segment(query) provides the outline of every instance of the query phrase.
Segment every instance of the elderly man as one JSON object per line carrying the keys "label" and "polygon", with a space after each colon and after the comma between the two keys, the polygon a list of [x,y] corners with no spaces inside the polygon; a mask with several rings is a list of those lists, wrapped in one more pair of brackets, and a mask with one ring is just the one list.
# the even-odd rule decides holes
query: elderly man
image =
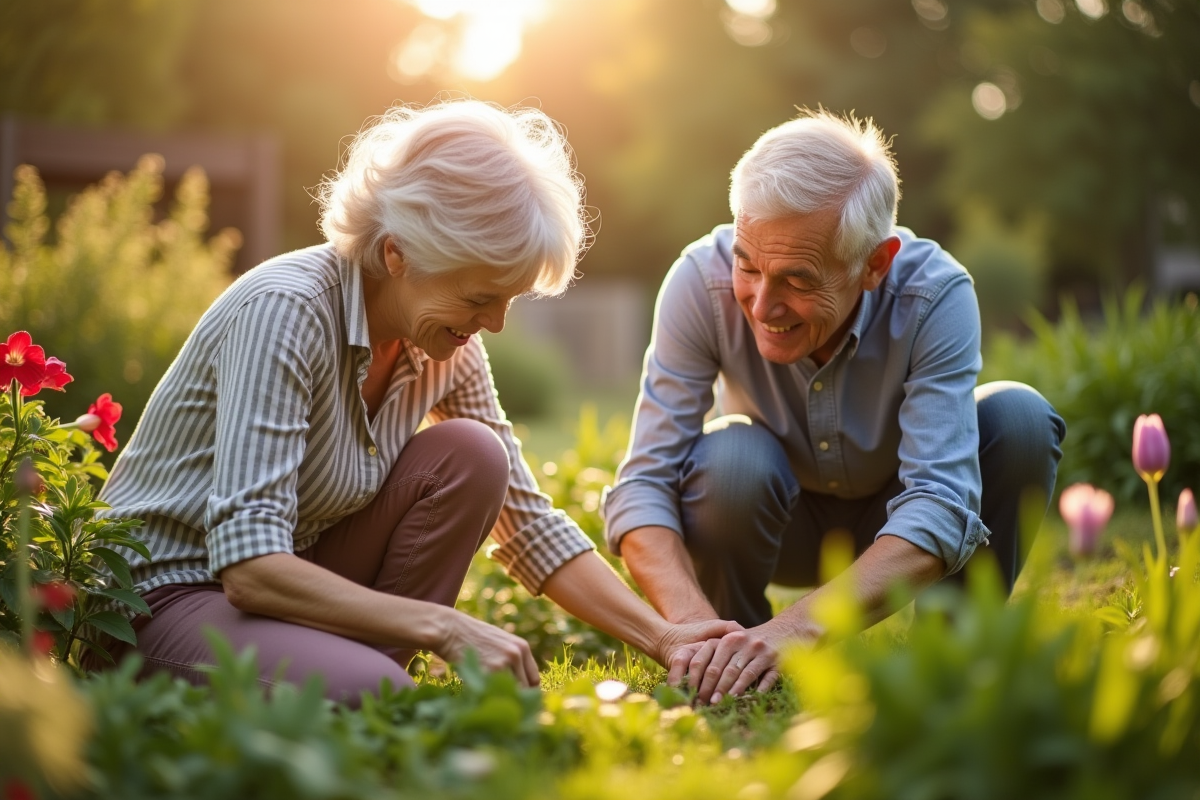
{"label": "elderly man", "polygon": [[777,650],[787,642],[815,641],[824,633],[811,613],[826,584],[773,618],[766,585],[815,586],[821,539],[833,529],[851,532],[858,555],[854,565],[835,580],[847,583],[874,621],[886,615],[888,590],[899,582],[916,591],[957,572],[981,545],[995,552],[1009,590],[1019,569],[1018,505],[1027,488],[1051,495],[1066,426],[1046,401],[1028,386],[1007,382],[975,386],[981,365],[979,309],[969,273],[936,244],[895,225],[899,181],[888,144],[874,123],[809,112],[764,134],[733,170],[730,200],[734,219],[687,248],[668,273],[658,299],[629,452],[604,503],[608,542],[660,613],[674,623],[720,618],[738,621],[745,629],[694,647],[688,673],[704,703],[775,682]]}

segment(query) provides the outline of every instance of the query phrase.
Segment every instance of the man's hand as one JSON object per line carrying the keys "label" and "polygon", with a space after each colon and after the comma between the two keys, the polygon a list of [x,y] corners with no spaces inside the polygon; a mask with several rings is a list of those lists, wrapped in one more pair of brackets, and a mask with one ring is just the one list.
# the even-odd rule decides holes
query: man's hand
{"label": "man's hand", "polygon": [[475,649],[481,665],[487,671],[510,670],[522,686],[535,687],[540,684],[540,675],[528,643],[514,635],[452,609],[446,609],[440,643],[432,649],[445,660],[452,662],[461,660],[468,649]]}
{"label": "man's hand", "polygon": [[720,639],[709,639],[693,653],[687,670],[689,686],[696,689],[698,699],[703,703],[716,704],[727,694],[737,697],[753,685],[759,692],[771,688],[779,678],[778,663],[779,645],[763,625],[755,628],[732,631]]}
{"label": "man's hand", "polygon": [[669,626],[651,654],[657,661],[668,669],[667,684],[676,687],[682,680],[694,655],[705,642],[742,629],[738,622],[712,619],[702,621]]}

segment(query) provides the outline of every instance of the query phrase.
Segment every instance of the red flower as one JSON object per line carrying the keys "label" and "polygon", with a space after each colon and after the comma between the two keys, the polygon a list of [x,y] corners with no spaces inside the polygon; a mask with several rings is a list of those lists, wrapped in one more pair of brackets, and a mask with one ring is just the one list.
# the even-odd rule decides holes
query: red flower
{"label": "red flower", "polygon": [[4,792],[3,796],[4,800],[36,800],[36,795],[32,789],[25,783],[19,779],[15,778],[11,778],[4,784]]}
{"label": "red flower", "polygon": [[88,409],[87,414],[96,416],[101,420],[92,431],[93,437],[99,442],[110,452],[114,451],[118,445],[115,435],[114,425],[121,418],[122,406],[118,403],[113,402],[110,393],[103,393]]}
{"label": "red flower", "polygon": [[61,580],[35,586],[35,595],[42,606],[51,611],[64,611],[73,605],[75,594],[74,588]]}
{"label": "red flower", "polygon": [[34,652],[43,656],[49,657],[55,644],[54,636],[49,632],[41,630],[36,630],[33,632],[31,645]]}
{"label": "red flower", "polygon": [[0,386],[8,387],[15,378],[21,385],[24,393],[28,390],[35,394],[40,388],[45,375],[45,356],[43,348],[32,344],[32,338],[27,331],[17,331],[9,336],[6,343],[0,344]]}
{"label": "red flower", "polygon": [[0,344],[0,387],[8,387],[14,379],[21,385],[21,395],[27,397],[37,394],[43,387],[62,391],[64,386],[73,379],[65,370],[65,364],[57,358],[46,358],[42,347],[33,345],[30,334],[25,331],[18,331],[9,336],[7,342]]}
{"label": "red flower", "polygon": [[65,372],[65,363],[54,357],[46,358],[44,375],[39,385],[35,387],[22,387],[22,395],[27,397],[36,394],[42,387],[63,392],[65,384],[73,380],[72,376]]}

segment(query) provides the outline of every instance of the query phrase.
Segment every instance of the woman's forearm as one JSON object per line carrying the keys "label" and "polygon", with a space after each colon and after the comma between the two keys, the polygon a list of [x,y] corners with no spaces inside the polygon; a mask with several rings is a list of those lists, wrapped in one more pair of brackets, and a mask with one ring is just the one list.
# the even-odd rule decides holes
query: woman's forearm
{"label": "woman's forearm", "polygon": [[331,571],[290,554],[275,553],[244,561],[226,568],[219,575],[230,603],[240,610],[311,627],[373,644],[400,647],[437,650],[445,639],[446,614],[455,612],[437,604],[381,593],[353,582]]}
{"label": "woman's forearm", "polygon": [[543,584],[543,593],[573,616],[653,656],[658,657],[656,649],[668,629],[668,623],[634,593],[595,551],[588,551],[576,557],[557,569]]}

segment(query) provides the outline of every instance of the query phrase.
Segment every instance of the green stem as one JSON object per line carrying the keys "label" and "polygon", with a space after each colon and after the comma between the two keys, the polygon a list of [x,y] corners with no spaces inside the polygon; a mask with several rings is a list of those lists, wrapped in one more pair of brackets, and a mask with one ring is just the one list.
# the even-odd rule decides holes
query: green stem
{"label": "green stem", "polygon": [[20,620],[21,641],[27,652],[32,652],[33,640],[32,641],[35,611],[31,589],[31,578],[28,560],[29,540],[29,499],[20,495],[18,502],[16,569],[16,587]]}
{"label": "green stem", "polygon": [[18,382],[15,379],[11,381],[9,389],[10,407],[13,416],[14,438],[13,443],[0,469],[0,484],[8,477],[8,472],[21,449],[22,427],[22,399]]}
{"label": "green stem", "polygon": [[1161,515],[1161,510],[1158,495],[1158,480],[1148,480],[1147,484],[1150,496],[1151,510],[1158,556],[1159,560],[1165,563],[1167,550]]}

